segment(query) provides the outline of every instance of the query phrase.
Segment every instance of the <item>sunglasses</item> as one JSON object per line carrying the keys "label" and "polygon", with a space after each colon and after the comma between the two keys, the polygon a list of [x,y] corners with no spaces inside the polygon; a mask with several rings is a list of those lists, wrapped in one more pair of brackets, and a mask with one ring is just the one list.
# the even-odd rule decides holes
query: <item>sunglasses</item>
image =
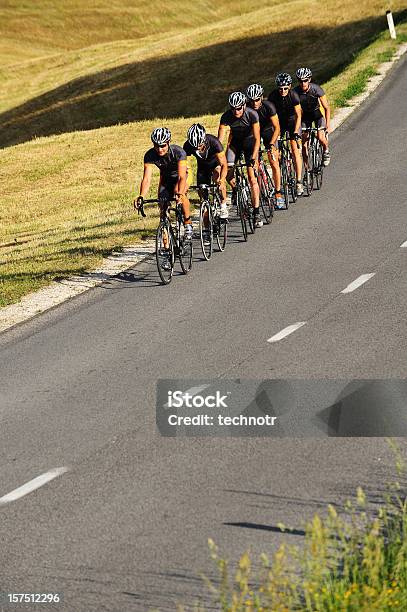
{"label": "sunglasses", "polygon": [[159,149],[163,149],[167,147],[169,143],[166,143],[161,145],[159,144],[154,144],[154,147]]}
{"label": "sunglasses", "polygon": [[253,99],[253,102],[259,102],[263,99],[260,97]]}
{"label": "sunglasses", "polygon": [[288,85],[287,87],[279,87],[280,92],[281,91],[285,91],[290,89],[289,88]]}
{"label": "sunglasses", "polygon": [[234,112],[237,111],[241,111],[244,107],[244,105],[240,105],[242,106],[232,108],[233,113]]}
{"label": "sunglasses", "polygon": [[307,83],[311,80],[309,78],[307,79],[300,79],[298,80],[302,83]]}

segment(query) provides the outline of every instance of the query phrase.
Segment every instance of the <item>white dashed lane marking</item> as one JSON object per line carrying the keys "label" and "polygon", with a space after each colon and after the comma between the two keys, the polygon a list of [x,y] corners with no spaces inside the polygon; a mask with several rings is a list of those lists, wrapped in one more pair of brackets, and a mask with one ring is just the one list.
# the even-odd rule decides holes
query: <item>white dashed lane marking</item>
{"label": "white dashed lane marking", "polygon": [[66,472],[67,472],[68,468],[64,467],[60,467],[51,470],[37,477],[2,497],[0,499],[0,505],[4,505],[17,500],[32,492],[46,484],[52,480]]}
{"label": "white dashed lane marking", "polygon": [[372,278],[375,274],[376,273],[367,273],[369,274],[364,274],[360,276],[351,283],[344,289],[340,292],[344,294],[352,292],[358,288]]}
{"label": "white dashed lane marking", "polygon": [[400,245],[400,248],[407,248],[407,241],[406,241]]}
{"label": "white dashed lane marking", "polygon": [[281,340],[294,332],[307,323],[305,322],[298,322],[296,323],[291,325],[285,328],[267,340],[267,342],[272,343],[277,342]]}

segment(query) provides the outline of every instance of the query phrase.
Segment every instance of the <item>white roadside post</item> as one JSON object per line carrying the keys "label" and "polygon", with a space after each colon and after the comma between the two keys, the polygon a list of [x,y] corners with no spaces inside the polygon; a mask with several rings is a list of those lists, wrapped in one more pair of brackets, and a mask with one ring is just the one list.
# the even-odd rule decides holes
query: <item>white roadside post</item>
{"label": "white roadside post", "polygon": [[389,10],[387,10],[386,13],[390,35],[392,39],[396,39],[396,32],[394,24],[392,12]]}

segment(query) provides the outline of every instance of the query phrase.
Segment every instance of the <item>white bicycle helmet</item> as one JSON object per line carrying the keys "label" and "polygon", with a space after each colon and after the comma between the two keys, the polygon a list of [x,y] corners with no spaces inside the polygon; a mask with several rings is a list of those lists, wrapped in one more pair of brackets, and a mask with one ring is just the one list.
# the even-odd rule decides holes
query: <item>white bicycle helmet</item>
{"label": "white bicycle helmet", "polygon": [[159,128],[155,128],[151,134],[151,139],[154,144],[161,145],[168,143],[171,139],[171,133],[169,129],[165,127],[161,127]]}
{"label": "white bicycle helmet", "polygon": [[286,73],[278,73],[275,79],[275,82],[278,88],[279,87],[288,86],[292,84],[292,78],[290,74]]}
{"label": "white bicycle helmet", "polygon": [[196,149],[205,142],[206,134],[205,128],[200,123],[195,123],[188,129],[187,138],[190,144]]}
{"label": "white bicycle helmet", "polygon": [[245,94],[239,91],[238,91],[231,93],[229,97],[229,104],[231,108],[237,108],[246,104],[246,98]]}
{"label": "white bicycle helmet", "polygon": [[298,80],[302,80],[311,78],[312,76],[312,72],[310,68],[306,67],[302,67],[297,69],[296,74]]}
{"label": "white bicycle helmet", "polygon": [[247,89],[246,93],[247,97],[248,98],[252,100],[258,99],[263,95],[264,91],[263,87],[261,85],[257,84],[251,84]]}

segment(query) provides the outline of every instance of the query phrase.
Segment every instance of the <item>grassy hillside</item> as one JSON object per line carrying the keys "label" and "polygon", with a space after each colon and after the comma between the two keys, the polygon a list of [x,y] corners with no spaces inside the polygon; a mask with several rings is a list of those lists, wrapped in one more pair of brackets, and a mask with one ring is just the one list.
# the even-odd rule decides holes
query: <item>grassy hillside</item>
{"label": "grassy hillside", "polygon": [[[156,36],[175,32],[217,21],[225,16],[242,15],[257,7],[258,3],[254,0],[194,0],[186,3],[179,0],[100,0],[14,0],[2,0],[0,7],[0,59],[3,64],[13,64],[26,59],[33,59],[46,55],[78,49],[92,45],[126,39],[133,40],[152,35]],[[266,0],[265,4],[275,5],[286,0]]]}
{"label": "grassy hillside", "polygon": [[[335,74],[386,25],[381,0],[370,0],[357,5],[351,0],[344,0],[338,10],[336,1],[297,0],[293,2],[263,2],[261,7],[245,15],[230,16],[232,3],[228,0],[218,0],[227,18],[186,30],[182,34],[102,44],[10,67],[4,66],[0,105],[0,146],[9,146],[37,137],[70,131],[90,129],[149,118],[160,117],[194,116],[206,113],[221,112],[230,89],[244,87],[249,81],[258,80],[270,88],[276,72],[283,69],[293,71],[299,62],[313,65],[318,81],[323,81]],[[213,4],[200,1],[191,5],[207,15],[211,12],[202,10],[202,4]],[[238,1],[233,6],[247,9],[251,3]],[[404,1],[393,2],[399,9]]]}
{"label": "grassy hillside", "polygon": [[[174,141],[183,142],[187,127],[197,118],[214,131],[228,92],[232,87],[242,87],[252,80],[258,80],[270,87],[276,66],[292,69],[300,62],[311,64],[319,75],[329,75],[354,57],[354,53],[383,23],[383,18],[373,15],[379,4],[374,0],[366,4],[364,16],[345,0],[340,11],[328,12],[334,2],[299,1],[282,3],[272,10],[266,6],[241,18],[230,17],[225,21],[186,31],[182,35],[106,43],[1,69],[8,75],[1,87],[2,104],[9,109],[14,96],[31,96],[35,88],[43,94],[2,115],[3,128],[0,133],[3,145],[30,139],[35,133],[52,135],[0,150],[0,306],[15,302],[28,292],[43,286],[52,280],[96,266],[104,255],[149,234],[156,225],[156,211],[151,210],[146,220],[137,219],[130,202],[140,181],[143,153],[149,145],[149,134],[158,121],[152,118],[162,114],[174,134]],[[332,100],[339,99],[351,81],[394,50],[396,45],[385,34],[342,73],[327,83],[327,92]],[[145,115],[152,119],[116,125]],[[73,131],[79,128],[96,128],[101,125],[111,126],[87,131]],[[353,20],[357,13],[361,19],[359,24]],[[58,131],[66,132],[58,136],[51,134]],[[280,30],[289,24],[290,31]]]}

